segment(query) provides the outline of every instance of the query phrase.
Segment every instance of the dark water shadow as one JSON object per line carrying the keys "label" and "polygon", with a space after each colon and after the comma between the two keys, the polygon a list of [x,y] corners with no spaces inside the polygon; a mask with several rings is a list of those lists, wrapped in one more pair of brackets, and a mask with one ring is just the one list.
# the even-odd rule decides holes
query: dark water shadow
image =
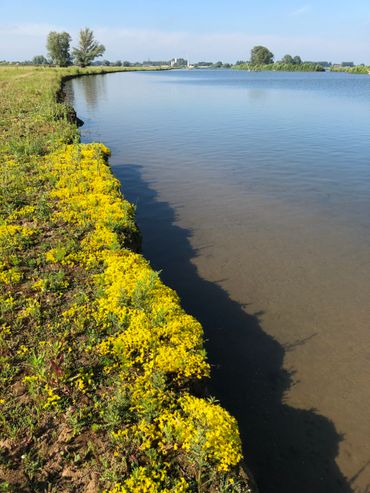
{"label": "dark water shadow", "polygon": [[[344,477],[335,462],[341,438],[331,421],[312,410],[295,409],[284,403],[284,395],[292,385],[292,373],[283,368],[283,360],[286,349],[262,329],[258,315],[249,315],[241,305],[233,301],[219,285],[201,278],[191,260],[197,255],[190,243],[191,231],[181,228],[175,224],[175,212],[168,203],[159,200],[156,192],[143,179],[140,165],[113,166],[114,173],[122,182],[126,198],[137,205],[137,219],[144,237],[143,252],[156,270],[161,270],[164,282],[175,289],[181,296],[184,308],[202,323],[205,331],[207,352],[213,368],[210,390],[238,420],[247,463],[254,473],[261,493],[348,493],[352,491],[348,481]],[[297,340],[298,345],[306,343]]]}

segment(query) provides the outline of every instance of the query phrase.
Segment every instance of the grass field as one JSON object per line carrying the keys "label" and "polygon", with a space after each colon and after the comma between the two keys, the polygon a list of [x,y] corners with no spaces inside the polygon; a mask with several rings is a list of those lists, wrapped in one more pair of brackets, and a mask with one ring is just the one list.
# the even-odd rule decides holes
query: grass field
{"label": "grass field", "polygon": [[0,491],[29,492],[119,492],[249,491],[248,481],[241,472],[241,445],[236,421],[213,400],[193,395],[194,383],[208,377],[210,370],[203,347],[203,331],[198,322],[182,310],[178,296],[164,284],[138,251],[140,235],[136,225],[134,207],[124,199],[108,164],[109,150],[102,144],[81,144],[71,109],[61,101],[61,83],[63,78],[80,74],[99,73],[103,69],[2,67],[0,71],[0,143],[1,176],[0,224]]}

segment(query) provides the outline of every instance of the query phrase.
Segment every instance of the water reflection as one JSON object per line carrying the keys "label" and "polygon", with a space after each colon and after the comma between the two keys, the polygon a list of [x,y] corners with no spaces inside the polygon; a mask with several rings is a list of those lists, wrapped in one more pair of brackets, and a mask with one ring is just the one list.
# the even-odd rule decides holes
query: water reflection
{"label": "water reflection", "polygon": [[262,101],[264,102],[268,100],[269,96],[269,92],[265,90],[256,89],[250,88],[247,92],[248,99],[252,102],[254,102],[254,100]]}
{"label": "water reflection", "polygon": [[75,79],[73,84],[67,86],[74,88],[71,93],[72,103],[73,105],[74,101],[74,92],[78,92],[79,95],[83,95],[86,106],[90,111],[94,111],[97,107],[98,101],[104,99],[106,94],[106,78],[104,74],[99,76],[92,76],[82,77]]}

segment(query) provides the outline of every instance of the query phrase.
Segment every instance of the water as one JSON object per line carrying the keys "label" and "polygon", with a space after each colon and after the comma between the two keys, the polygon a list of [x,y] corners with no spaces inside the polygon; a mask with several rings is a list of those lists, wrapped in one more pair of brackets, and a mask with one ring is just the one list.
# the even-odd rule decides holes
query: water
{"label": "water", "polygon": [[83,141],[101,140],[112,149],[111,163],[128,199],[136,203],[138,221],[144,236],[143,252],[156,269],[162,269],[162,278],[181,294],[185,308],[203,323],[207,339],[207,348],[213,367],[211,390],[239,420],[247,461],[255,474],[262,493],[334,493],[354,491],[364,493],[370,490],[370,329],[369,281],[370,277],[370,76],[322,73],[312,74],[258,73],[196,70],[147,73],[126,73],[80,78],[67,84],[68,93],[84,125],[81,130]]}

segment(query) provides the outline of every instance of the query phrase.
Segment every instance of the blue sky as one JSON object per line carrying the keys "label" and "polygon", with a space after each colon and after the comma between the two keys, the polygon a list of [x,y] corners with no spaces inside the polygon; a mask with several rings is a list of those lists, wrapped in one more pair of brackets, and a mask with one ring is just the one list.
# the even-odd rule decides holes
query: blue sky
{"label": "blue sky", "polygon": [[65,30],[71,34],[76,44],[79,28],[87,26],[93,29],[97,39],[107,47],[105,58],[116,60],[168,59],[174,57],[189,57],[191,61],[208,60],[234,61],[248,58],[250,50],[254,45],[262,44],[268,47],[278,59],[287,53],[298,55],[307,60],[353,61],[370,64],[370,0],[257,0],[65,0],[58,2],[47,0],[0,0],[0,59],[19,60],[30,58],[36,54],[46,54],[45,45],[46,36],[50,30]]}

